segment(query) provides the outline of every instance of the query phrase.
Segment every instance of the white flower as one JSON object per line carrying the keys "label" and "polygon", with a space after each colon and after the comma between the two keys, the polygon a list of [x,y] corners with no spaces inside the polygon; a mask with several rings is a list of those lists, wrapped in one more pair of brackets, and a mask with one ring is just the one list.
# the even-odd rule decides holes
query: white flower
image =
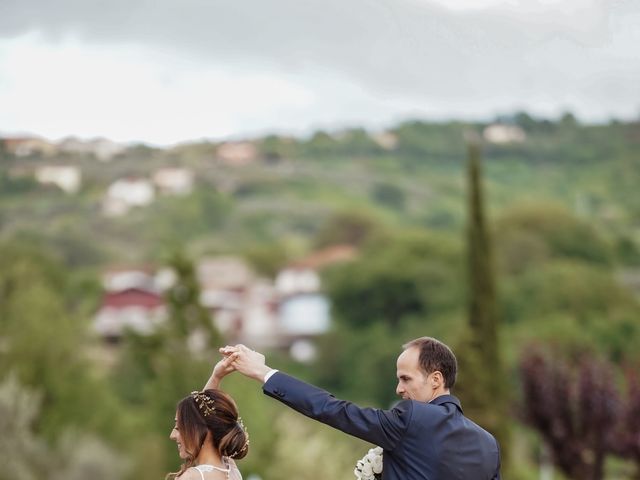
{"label": "white flower", "polygon": [[369,450],[367,454],[361,459],[357,461],[354,474],[358,480],[380,480],[383,466],[383,449],[380,447],[376,447]]}
{"label": "white flower", "polygon": [[383,460],[381,455],[375,457],[372,461],[372,469],[375,474],[380,474],[382,471],[383,464]]}

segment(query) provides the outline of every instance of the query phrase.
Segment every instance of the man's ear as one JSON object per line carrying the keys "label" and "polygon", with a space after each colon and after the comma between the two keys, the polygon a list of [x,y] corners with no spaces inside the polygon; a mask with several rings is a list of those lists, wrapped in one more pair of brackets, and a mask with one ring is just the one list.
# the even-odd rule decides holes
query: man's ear
{"label": "man's ear", "polygon": [[440,371],[436,371],[431,374],[431,386],[434,390],[439,388],[444,385],[444,378],[441,372]]}

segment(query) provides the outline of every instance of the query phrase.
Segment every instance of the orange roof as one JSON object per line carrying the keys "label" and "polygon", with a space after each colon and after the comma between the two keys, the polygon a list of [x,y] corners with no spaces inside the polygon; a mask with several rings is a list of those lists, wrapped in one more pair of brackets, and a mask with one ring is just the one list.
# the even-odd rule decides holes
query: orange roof
{"label": "orange roof", "polygon": [[348,261],[354,259],[357,255],[358,252],[356,248],[350,245],[342,244],[344,245],[335,245],[316,251],[305,257],[295,262],[290,266],[293,268],[307,268],[317,270],[328,266],[332,264]]}

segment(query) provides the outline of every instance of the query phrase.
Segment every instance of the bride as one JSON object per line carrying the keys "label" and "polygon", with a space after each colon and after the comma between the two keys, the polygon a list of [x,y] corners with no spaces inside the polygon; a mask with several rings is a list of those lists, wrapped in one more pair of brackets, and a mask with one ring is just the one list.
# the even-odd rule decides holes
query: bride
{"label": "bride", "polygon": [[225,358],[217,364],[204,390],[193,392],[178,403],[174,427],[169,437],[177,443],[179,456],[184,461],[179,471],[167,475],[166,480],[243,480],[234,459],[240,459],[247,455],[249,444],[249,437],[239,416],[237,406],[230,396],[217,388],[221,379],[232,370],[229,359]]}

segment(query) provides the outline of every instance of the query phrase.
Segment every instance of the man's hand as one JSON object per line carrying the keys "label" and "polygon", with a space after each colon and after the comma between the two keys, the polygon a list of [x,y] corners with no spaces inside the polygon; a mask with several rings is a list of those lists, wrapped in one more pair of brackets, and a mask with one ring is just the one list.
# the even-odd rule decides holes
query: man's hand
{"label": "man's hand", "polygon": [[220,349],[220,353],[226,356],[231,362],[233,368],[249,378],[252,378],[262,383],[266,374],[272,369],[265,364],[265,356],[258,352],[254,351],[243,345],[240,344],[235,346],[226,346]]}

